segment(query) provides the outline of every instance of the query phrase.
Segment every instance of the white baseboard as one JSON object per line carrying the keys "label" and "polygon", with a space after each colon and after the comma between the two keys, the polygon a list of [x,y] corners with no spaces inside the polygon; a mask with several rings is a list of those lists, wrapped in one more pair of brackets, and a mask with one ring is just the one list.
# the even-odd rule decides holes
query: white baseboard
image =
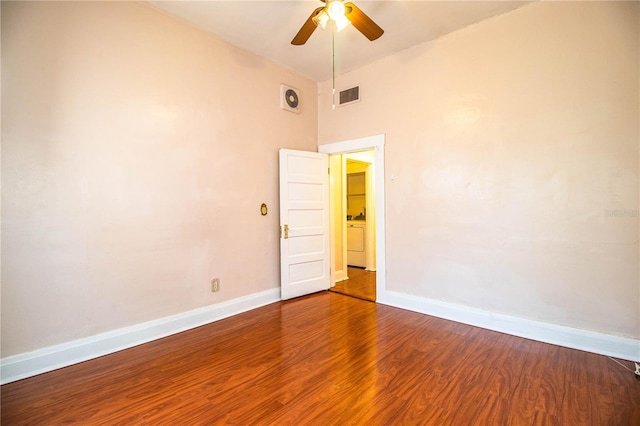
{"label": "white baseboard", "polygon": [[454,304],[419,297],[391,291],[379,292],[376,302],[383,304],[487,329],[552,344],[632,361],[640,361],[640,340],[590,331],[536,321],[491,312]]}
{"label": "white baseboard", "polygon": [[347,272],[348,271],[342,270],[338,271],[336,271],[335,276],[335,281],[333,282],[340,282],[348,279]]}
{"label": "white baseboard", "polygon": [[280,289],[272,289],[186,312],[77,340],[41,349],[31,352],[7,357],[0,360],[0,383],[4,384],[102,356],[213,322],[272,303],[280,301]]}
{"label": "white baseboard", "polygon": [[[0,359],[0,383],[4,384],[116,352],[257,308],[280,300],[280,289],[273,289],[167,317],[30,352]],[[383,304],[530,339],[632,361],[640,361],[640,340],[633,339],[540,322],[491,312],[391,291],[385,291],[378,294],[377,303]]]}

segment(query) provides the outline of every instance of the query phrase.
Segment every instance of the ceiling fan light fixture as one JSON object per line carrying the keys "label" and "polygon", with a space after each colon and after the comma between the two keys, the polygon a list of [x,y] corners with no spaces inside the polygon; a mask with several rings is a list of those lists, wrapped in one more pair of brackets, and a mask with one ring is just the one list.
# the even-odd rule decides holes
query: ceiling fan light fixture
{"label": "ceiling fan light fixture", "polygon": [[341,16],[337,18],[339,19],[333,19],[336,24],[336,28],[338,32],[350,25],[351,23],[347,17],[345,16]]}
{"label": "ceiling fan light fixture", "polygon": [[326,7],[329,17],[333,20],[337,22],[342,18],[345,18],[345,7],[341,0],[333,0],[328,3]]}
{"label": "ceiling fan light fixture", "polygon": [[326,10],[327,9],[322,9],[316,16],[312,18],[312,20],[316,25],[317,26],[323,29],[325,29],[328,21],[330,17]]}

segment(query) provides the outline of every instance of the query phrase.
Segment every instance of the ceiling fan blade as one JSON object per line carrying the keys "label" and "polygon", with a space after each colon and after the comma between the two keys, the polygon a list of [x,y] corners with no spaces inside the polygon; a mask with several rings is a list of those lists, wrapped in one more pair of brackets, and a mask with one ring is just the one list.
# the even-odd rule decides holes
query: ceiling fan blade
{"label": "ceiling fan blade", "polygon": [[356,6],[353,3],[349,2],[344,4],[346,11],[345,15],[356,29],[357,29],[366,37],[371,41],[375,40],[381,36],[385,31],[380,27],[370,18]]}
{"label": "ceiling fan blade", "polygon": [[312,12],[312,13],[302,26],[291,42],[291,44],[296,45],[301,45],[305,44],[314,31],[317,25],[313,22],[313,18],[325,7],[319,7]]}

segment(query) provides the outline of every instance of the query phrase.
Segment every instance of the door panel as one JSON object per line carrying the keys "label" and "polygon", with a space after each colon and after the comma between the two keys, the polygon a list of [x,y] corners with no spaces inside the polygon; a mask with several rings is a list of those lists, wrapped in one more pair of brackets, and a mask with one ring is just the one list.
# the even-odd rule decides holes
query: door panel
{"label": "door panel", "polygon": [[287,299],[328,289],[330,285],[329,229],[328,154],[282,149],[280,153],[280,219],[281,233],[280,237],[281,263],[281,299]]}

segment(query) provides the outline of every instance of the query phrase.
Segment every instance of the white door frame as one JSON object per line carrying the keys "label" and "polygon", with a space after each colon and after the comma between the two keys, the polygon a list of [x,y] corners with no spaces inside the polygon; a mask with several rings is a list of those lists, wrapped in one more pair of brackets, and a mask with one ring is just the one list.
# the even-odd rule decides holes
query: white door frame
{"label": "white door frame", "polygon": [[374,181],[376,198],[375,202],[376,220],[376,300],[383,299],[386,292],[386,263],[385,204],[384,181],[384,156],[385,134],[378,135],[321,145],[319,145],[318,152],[330,154],[343,154],[351,152],[370,150],[375,150],[375,172]]}
{"label": "white door frame", "polygon": [[[333,202],[331,200],[346,199],[346,158],[342,155],[338,154],[336,155],[328,155],[330,171],[330,233],[331,255],[331,287],[334,287],[337,282],[343,281],[348,279],[347,263],[347,252],[345,242],[341,239],[340,250],[336,244],[337,235],[344,236],[347,228],[346,219],[347,213],[346,202]],[[335,210],[339,206],[339,212]]]}

